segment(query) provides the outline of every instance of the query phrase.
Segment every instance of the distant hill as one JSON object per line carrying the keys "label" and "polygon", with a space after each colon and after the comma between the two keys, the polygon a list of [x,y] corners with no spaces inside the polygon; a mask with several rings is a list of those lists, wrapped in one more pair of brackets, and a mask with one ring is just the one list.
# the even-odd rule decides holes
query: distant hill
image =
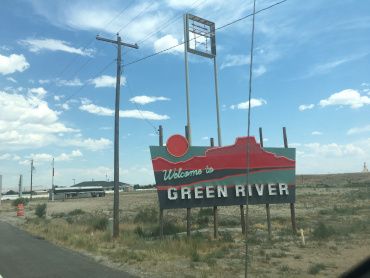
{"label": "distant hill", "polygon": [[[97,186],[101,186],[104,188],[113,188],[114,186],[114,182],[112,181],[109,182],[105,181],[86,181],[74,185],[71,187],[80,187]],[[129,184],[121,182],[119,184],[120,187],[124,187],[129,186]]]}
{"label": "distant hill", "polygon": [[355,184],[362,183],[370,183],[370,173],[343,173],[339,174],[331,174],[309,175],[296,175],[296,184],[299,185],[320,185],[318,184],[333,186],[339,186]]}

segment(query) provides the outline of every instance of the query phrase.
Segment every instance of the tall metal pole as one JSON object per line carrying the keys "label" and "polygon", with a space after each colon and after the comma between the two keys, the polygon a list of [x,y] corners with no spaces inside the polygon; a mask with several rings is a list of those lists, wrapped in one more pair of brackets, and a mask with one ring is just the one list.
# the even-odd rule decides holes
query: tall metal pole
{"label": "tall metal pole", "polygon": [[54,201],[54,189],[55,191],[54,184],[54,157],[52,160],[52,191],[51,193],[52,201]]}
{"label": "tall metal pole", "polygon": [[31,167],[30,171],[31,170],[30,185],[30,200],[32,200],[32,196],[33,184],[33,168],[34,170],[33,162],[33,158],[31,161]]}
{"label": "tall metal pole", "polygon": [[188,34],[188,27],[186,23],[187,21],[187,14],[185,14],[184,17],[184,50],[185,60],[185,64],[186,92],[186,104],[187,116],[188,140],[190,146],[191,144],[191,133],[190,114],[190,105],[189,86],[189,82],[188,63],[188,53],[187,48],[189,39]]}
{"label": "tall metal pole", "polygon": [[216,57],[215,55],[213,59],[214,65],[214,74],[215,90],[216,106],[217,124],[218,143],[218,146],[222,146],[221,132],[220,121],[219,104],[218,87],[218,83],[217,64]]}
{"label": "tall metal pole", "polygon": [[[249,171],[250,163],[250,146],[249,141],[251,121],[251,107],[252,85],[253,62],[254,39],[255,21],[255,12],[256,0],[253,0],[253,13],[252,26],[251,43],[250,56],[249,79],[249,83],[248,106],[248,124],[247,137],[248,135],[247,144],[247,180],[247,185],[248,187],[250,170]],[[248,194],[246,194],[246,226],[245,249],[245,278],[249,277],[248,276],[248,266],[249,254],[248,249],[249,245],[248,241],[249,223],[248,224],[249,218],[249,205]]]}
{"label": "tall metal pole", "polygon": [[113,216],[113,237],[116,238],[119,236],[119,121],[120,99],[120,90],[121,68],[121,46],[127,46],[133,48],[138,48],[137,44],[133,45],[131,44],[123,43],[118,33],[117,34],[117,39],[116,41],[109,39],[104,38],[97,36],[96,39],[107,42],[117,45],[117,62],[116,85],[115,110],[115,120],[114,143],[114,193]]}

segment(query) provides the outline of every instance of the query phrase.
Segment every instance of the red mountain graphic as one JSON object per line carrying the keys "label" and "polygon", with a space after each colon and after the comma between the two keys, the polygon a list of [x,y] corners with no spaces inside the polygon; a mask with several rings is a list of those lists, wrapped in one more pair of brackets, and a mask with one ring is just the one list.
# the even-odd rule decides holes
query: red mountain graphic
{"label": "red mountain graphic", "polygon": [[213,168],[214,170],[241,169],[247,169],[247,142],[249,142],[249,169],[255,169],[259,171],[266,169],[295,169],[295,160],[289,159],[264,150],[261,147],[256,141],[254,137],[241,137],[236,139],[235,144],[223,147],[213,147],[207,150],[204,156],[195,156],[186,161],[176,162],[178,163],[171,162],[163,158],[159,157],[152,160],[153,166],[155,172],[172,169],[193,170],[200,169],[204,169],[208,166]]}

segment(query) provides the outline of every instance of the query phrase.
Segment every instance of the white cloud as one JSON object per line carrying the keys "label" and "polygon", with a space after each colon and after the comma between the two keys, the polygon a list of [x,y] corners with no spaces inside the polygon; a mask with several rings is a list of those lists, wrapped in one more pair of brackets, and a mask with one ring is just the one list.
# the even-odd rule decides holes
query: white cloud
{"label": "white cloud", "polygon": [[208,136],[204,136],[200,139],[203,140],[209,140],[209,137]]}
{"label": "white cloud", "polygon": [[64,95],[55,95],[54,98],[55,101],[60,101],[63,97],[64,99]]}
{"label": "white cloud", "polygon": [[120,111],[120,117],[127,118],[145,119],[152,120],[165,120],[170,119],[170,117],[166,115],[160,115],[155,113],[151,111],[142,110],[138,110],[134,109],[136,110],[126,110]]}
{"label": "white cloud", "polygon": [[19,72],[23,72],[24,70],[28,69],[30,65],[22,54],[20,55],[16,54],[12,54],[9,56],[4,56],[0,54],[0,74],[4,75],[11,74],[17,71]]}
{"label": "white cloud", "polygon": [[130,102],[135,103],[137,103],[143,105],[158,101],[166,101],[170,100],[169,98],[161,96],[158,97],[154,96],[147,96],[143,95],[141,96],[136,96],[130,99]]}
{"label": "white cloud", "polygon": [[68,42],[60,40],[46,38],[48,39],[30,39],[22,40],[19,42],[27,47],[28,47],[29,51],[38,53],[39,52],[43,50],[56,51],[60,51],[69,53],[76,54],[83,56],[89,56],[91,57],[94,51],[92,49],[88,49],[76,48],[72,46]]}
{"label": "white cloud", "polygon": [[27,160],[20,162],[22,164],[28,164],[31,159],[33,159],[36,165],[45,162],[51,162],[53,158],[57,161],[69,161],[73,159],[73,158],[82,157],[83,155],[81,151],[79,150],[74,150],[69,153],[64,153],[64,152],[57,156],[54,156],[50,154],[44,153],[37,153],[35,154],[33,153],[27,156]]}
{"label": "white cloud", "polygon": [[39,82],[39,83],[43,85],[43,84],[47,84],[50,83],[50,80],[46,79],[41,79],[37,81]]}
{"label": "white cloud", "polygon": [[365,105],[369,105],[370,103],[370,98],[366,96],[361,96],[359,92],[355,90],[351,89],[346,89],[336,93],[332,94],[329,98],[321,100],[319,103],[321,107],[332,106],[349,106],[353,109],[356,109],[361,107]]}
{"label": "white cloud", "polygon": [[82,86],[83,84],[79,78],[75,78],[71,80],[67,80],[57,79],[56,82],[57,86],[67,86],[71,87],[78,86]]}
{"label": "white cloud", "polygon": [[[251,101],[251,108],[257,107],[260,106],[267,104],[266,100],[262,99],[256,99],[252,98]],[[247,102],[243,102],[236,105],[231,105],[230,108],[234,110],[235,109],[248,109],[249,105],[249,101],[245,101]]]}
{"label": "white cloud", "polygon": [[72,139],[66,140],[63,143],[67,146],[72,146],[84,148],[93,151],[97,151],[106,149],[111,147],[112,143],[109,139],[104,138],[96,139],[89,138],[87,139],[76,138]]}
{"label": "white cloud", "polygon": [[326,156],[338,157],[342,157],[350,155],[363,155],[366,153],[365,152],[362,148],[357,146],[353,144],[345,144],[343,145],[335,143],[326,144],[314,143],[311,143],[303,145],[310,150],[309,155],[318,157],[321,156],[328,157]]}
{"label": "white cloud", "polygon": [[179,42],[176,38],[171,35],[168,34],[158,39],[154,42],[154,50],[157,52],[161,51],[168,48],[173,47],[173,48],[166,52],[164,53],[181,53],[184,51],[184,47],[183,45],[179,45],[178,46]]}
{"label": "white cloud", "polygon": [[37,87],[39,88],[32,88],[27,91],[31,94],[34,94],[40,98],[42,98],[46,95],[47,91],[42,87]]}
{"label": "white cloud", "polygon": [[[160,115],[153,112],[152,111],[140,110],[134,109],[136,110],[120,110],[120,117],[127,118],[145,119],[152,120],[165,120],[169,119],[169,116],[165,115]],[[84,99],[82,102],[81,106],[79,108],[80,110],[85,111],[89,113],[98,115],[103,116],[113,116],[114,114],[114,110],[109,108],[98,106],[92,103],[88,100]]]}
{"label": "white cloud", "polygon": [[356,127],[352,128],[347,131],[347,134],[350,135],[361,133],[363,133],[370,132],[370,125],[366,125],[368,126],[358,127]]}
{"label": "white cloud", "polygon": [[[95,85],[95,88],[108,87],[115,87],[116,85],[116,77],[105,75],[103,75],[90,80],[89,80],[91,84]],[[123,76],[121,76],[121,86],[124,86],[126,83],[126,78]]]}
{"label": "white cloud", "polygon": [[226,55],[225,59],[220,68],[221,70],[228,67],[233,67],[237,66],[248,65],[250,61],[250,59],[248,55],[233,55],[229,54],[227,55]]}
{"label": "white cloud", "polygon": [[8,77],[5,79],[11,82],[16,83],[18,82],[13,78],[11,77]]}
{"label": "white cloud", "polygon": [[94,104],[90,101],[86,99],[82,100],[82,103],[79,108],[82,111],[88,112],[89,113],[98,115],[103,116],[113,116],[114,114],[114,110],[112,109],[99,106],[98,106]]}
{"label": "white cloud", "polygon": [[59,120],[57,112],[49,108],[48,103],[33,94],[25,95],[0,91],[0,107],[3,107],[0,111],[0,149],[25,149],[45,146],[54,142],[57,140],[56,135],[59,133],[67,133],[76,132],[77,130],[67,127]]}
{"label": "white cloud", "polygon": [[301,111],[310,110],[314,108],[316,106],[313,104],[305,105],[304,103],[302,106],[301,104],[298,108],[300,112]]}
{"label": "white cloud", "polygon": [[83,155],[81,151],[79,150],[73,150],[72,152],[68,154],[64,153],[61,154],[54,159],[57,161],[68,161],[74,159],[72,158],[82,157]]}
{"label": "white cloud", "polygon": [[320,74],[326,74],[330,72],[334,69],[342,65],[359,59],[365,57],[363,56],[367,56],[367,53],[363,54],[353,55],[351,56],[335,60],[325,63],[319,64],[313,67],[311,70],[305,77],[309,77]]}
{"label": "white cloud", "polygon": [[7,160],[7,161],[11,160],[15,161],[19,161],[21,158],[17,155],[6,153],[1,155],[0,156],[0,160]]}
{"label": "white cloud", "polygon": [[324,134],[322,132],[318,131],[314,131],[310,134],[316,136]]}
{"label": "white cloud", "polygon": [[253,73],[254,77],[258,77],[263,75],[263,74],[267,72],[267,70],[265,66],[261,65],[257,67],[258,68],[253,69]]}

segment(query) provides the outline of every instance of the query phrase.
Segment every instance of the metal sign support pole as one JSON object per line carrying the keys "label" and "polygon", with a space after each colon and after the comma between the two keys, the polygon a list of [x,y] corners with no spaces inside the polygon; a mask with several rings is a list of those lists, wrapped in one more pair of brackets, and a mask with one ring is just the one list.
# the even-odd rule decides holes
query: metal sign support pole
{"label": "metal sign support pole", "polygon": [[219,104],[218,87],[218,83],[217,64],[216,57],[215,55],[213,59],[214,65],[214,74],[215,90],[216,106],[217,124],[218,145],[218,146],[222,146],[221,132],[220,121]]}
{"label": "metal sign support pole", "polygon": [[186,97],[186,104],[187,118],[188,138],[189,144],[191,147],[191,133],[190,114],[190,105],[189,86],[189,81],[188,62],[188,54],[187,47],[189,39],[188,34],[188,27],[186,23],[187,21],[187,15],[184,15],[184,49],[185,65],[185,69]]}

